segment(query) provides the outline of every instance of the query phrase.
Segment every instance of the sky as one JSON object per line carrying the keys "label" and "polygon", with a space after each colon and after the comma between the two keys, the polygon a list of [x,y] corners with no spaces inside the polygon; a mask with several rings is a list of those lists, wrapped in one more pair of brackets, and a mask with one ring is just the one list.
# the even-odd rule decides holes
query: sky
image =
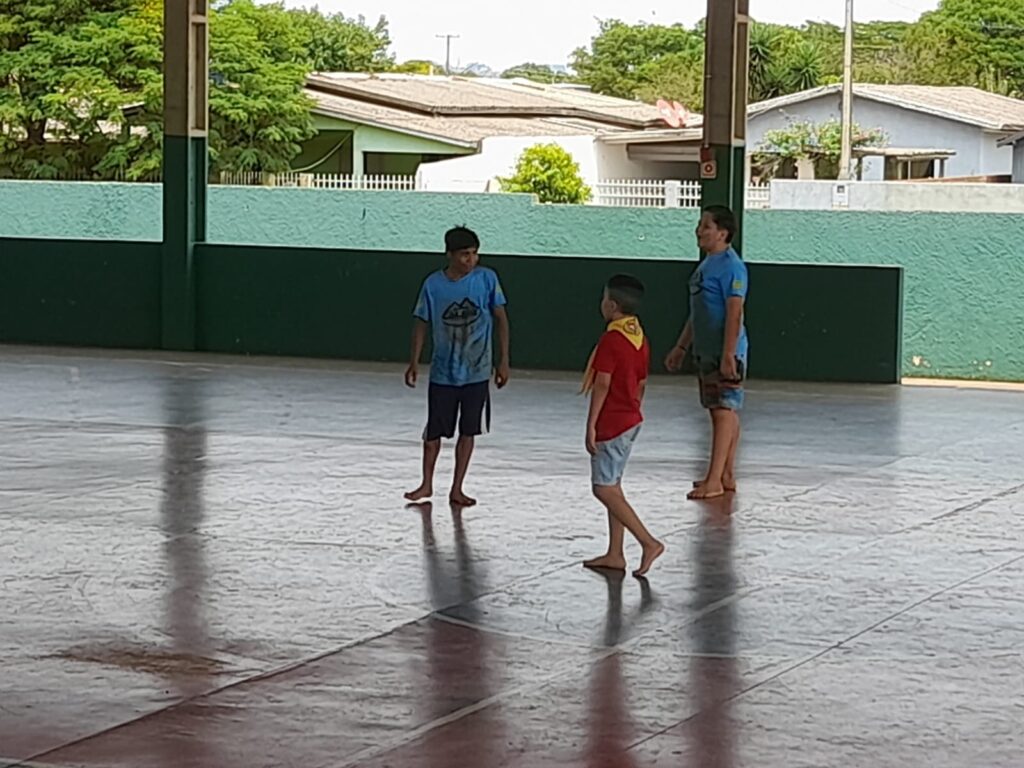
{"label": "sky", "polygon": [[[587,45],[597,31],[597,19],[617,18],[630,23],[643,21],[662,24],[683,23],[690,26],[706,14],[706,0],[478,0],[472,3],[467,0],[284,0],[289,8],[316,5],[324,12],[341,12],[350,17],[362,15],[373,23],[381,14],[387,18],[397,60],[424,59],[444,63],[445,41],[436,35],[460,35],[452,41],[452,67],[482,62],[499,71],[521,63],[566,64],[574,48]],[[846,0],[750,0],[750,16],[760,21],[791,24],[812,20],[843,24]],[[854,0],[855,21],[888,20],[912,21],[938,5],[938,0]]]}

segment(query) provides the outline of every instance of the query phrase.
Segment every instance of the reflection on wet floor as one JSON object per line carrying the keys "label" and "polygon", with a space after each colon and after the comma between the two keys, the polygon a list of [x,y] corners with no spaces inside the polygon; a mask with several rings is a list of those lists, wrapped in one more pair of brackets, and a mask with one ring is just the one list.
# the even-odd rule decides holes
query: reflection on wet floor
{"label": "reflection on wet floor", "polygon": [[[626,477],[629,496],[669,549],[647,580],[582,570],[579,562],[604,546],[605,518],[589,494],[580,430],[585,408],[571,377],[524,375],[495,398],[494,433],[481,439],[468,482],[481,507],[450,510],[442,482],[435,503],[406,507],[401,492],[417,477],[424,392],[406,392],[394,367],[244,362],[210,358],[152,359],[5,350],[0,451],[0,655],[5,669],[0,718],[0,763],[148,768],[259,766],[489,766],[623,768],[654,766],[1017,766],[1024,748],[1020,722],[1024,597],[1024,398],[1015,392],[754,384],[750,390],[738,495],[703,505],[682,500],[706,453],[706,423],[688,381],[655,379],[650,388],[645,429]],[[450,445],[437,478],[450,472]]]}

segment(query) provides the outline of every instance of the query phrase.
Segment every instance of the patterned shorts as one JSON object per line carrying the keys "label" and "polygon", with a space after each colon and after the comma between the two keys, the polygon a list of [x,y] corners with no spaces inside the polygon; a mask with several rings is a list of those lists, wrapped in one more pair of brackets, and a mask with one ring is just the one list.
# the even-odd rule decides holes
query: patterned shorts
{"label": "patterned shorts", "polygon": [[742,410],[744,403],[744,392],[743,383],[745,376],[745,371],[743,362],[737,358],[737,371],[740,377],[734,381],[728,381],[723,379],[720,372],[720,362],[716,360],[697,360],[700,397],[701,406],[707,409],[725,409],[735,411]]}

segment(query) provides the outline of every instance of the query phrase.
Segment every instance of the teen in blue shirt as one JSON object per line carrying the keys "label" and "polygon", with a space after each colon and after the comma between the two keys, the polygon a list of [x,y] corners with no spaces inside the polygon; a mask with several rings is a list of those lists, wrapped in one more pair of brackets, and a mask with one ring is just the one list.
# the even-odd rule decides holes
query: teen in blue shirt
{"label": "teen in blue shirt", "polygon": [[[418,366],[429,326],[432,344],[427,423],[423,436],[423,476],[421,486],[405,495],[408,500],[417,502],[432,496],[434,470],[443,438],[453,438],[458,424],[455,473],[449,500],[454,506],[468,507],[477,502],[464,493],[463,486],[477,436],[489,428],[490,414],[489,380],[494,369],[497,388],[503,388],[509,379],[509,324],[505,308],[506,300],[497,275],[493,270],[479,266],[479,240],[475,232],[458,226],[445,234],[447,267],[428,276],[422,286],[415,308],[411,361],[405,375],[406,385],[415,387],[418,376]],[[499,361],[495,370],[492,341],[496,327],[499,341]]]}
{"label": "teen in blue shirt", "polygon": [[736,490],[735,459],[740,433],[739,413],[744,403],[743,383],[747,369],[748,341],[743,319],[748,280],[746,265],[730,245],[737,231],[737,220],[731,210],[723,206],[711,206],[704,211],[697,230],[698,244],[706,256],[690,277],[690,316],[676,345],[665,359],[666,368],[675,372],[680,369],[686,353],[692,346],[699,379],[701,404],[710,411],[713,429],[712,453],[706,477],[695,483],[688,499],[712,499]]}

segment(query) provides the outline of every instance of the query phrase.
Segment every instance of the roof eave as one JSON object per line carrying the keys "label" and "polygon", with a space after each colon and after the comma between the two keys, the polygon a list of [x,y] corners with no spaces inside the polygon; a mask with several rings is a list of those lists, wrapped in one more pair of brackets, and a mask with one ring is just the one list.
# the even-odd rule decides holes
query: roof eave
{"label": "roof eave", "polygon": [[536,118],[540,119],[557,117],[588,120],[622,128],[642,128],[649,124],[657,122],[657,118],[644,119],[621,116],[579,107],[524,108],[520,109],[505,107],[440,107],[398,97],[376,94],[363,89],[349,87],[342,81],[312,75],[307,78],[306,88],[313,91],[429,116],[448,117]]}
{"label": "roof eave", "polygon": [[340,110],[326,109],[319,106],[314,106],[312,112],[320,116],[343,120],[384,130],[414,137],[438,142],[465,149],[475,149],[479,148],[479,142],[461,139],[398,126],[380,121],[368,119],[363,116],[344,112]]}

